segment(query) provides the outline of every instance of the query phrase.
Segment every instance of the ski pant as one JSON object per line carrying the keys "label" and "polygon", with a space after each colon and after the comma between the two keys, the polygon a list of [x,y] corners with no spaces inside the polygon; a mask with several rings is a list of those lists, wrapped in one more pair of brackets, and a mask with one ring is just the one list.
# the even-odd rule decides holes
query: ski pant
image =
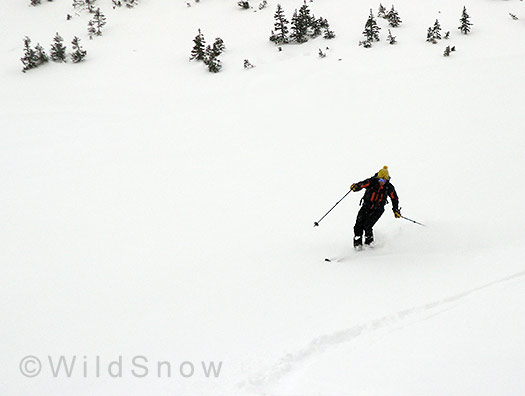
{"label": "ski pant", "polygon": [[357,237],[361,237],[365,232],[365,236],[369,239],[373,238],[373,232],[372,228],[382,215],[384,212],[384,206],[376,209],[369,209],[363,206],[362,206],[358,213],[355,224],[354,229],[354,235]]}

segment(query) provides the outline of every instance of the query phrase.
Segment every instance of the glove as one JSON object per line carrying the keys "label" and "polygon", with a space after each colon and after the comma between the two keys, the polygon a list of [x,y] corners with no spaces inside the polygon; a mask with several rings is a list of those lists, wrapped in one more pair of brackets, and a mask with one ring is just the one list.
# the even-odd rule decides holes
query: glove
{"label": "glove", "polygon": [[355,192],[355,190],[356,192],[358,188],[357,183],[356,185],[355,183],[351,185],[350,188],[351,190]]}
{"label": "glove", "polygon": [[400,218],[401,216],[400,210],[398,209],[399,210],[394,210],[394,214],[395,218]]}

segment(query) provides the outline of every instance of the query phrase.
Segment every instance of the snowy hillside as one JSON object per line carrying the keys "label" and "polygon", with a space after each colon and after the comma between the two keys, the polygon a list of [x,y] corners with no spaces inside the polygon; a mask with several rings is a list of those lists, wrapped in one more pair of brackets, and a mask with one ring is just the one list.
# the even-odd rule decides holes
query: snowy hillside
{"label": "snowy hillside", "polygon": [[[134,8],[113,8],[111,0],[96,0],[107,19],[102,36],[88,39],[89,12],[75,12],[70,0],[56,0],[31,7],[30,0],[8,1],[0,7],[0,167],[1,350],[0,395],[79,396],[133,395],[360,396],[376,395],[519,396],[525,388],[525,211],[523,207],[525,164],[524,102],[525,82],[525,3],[517,0],[443,1],[400,0],[394,4],[403,22],[391,30],[399,42],[387,43],[388,21],[378,18],[381,40],[368,49],[358,45],[370,10],[376,14],[380,2],[319,0],[308,3],[312,13],[327,19],[337,36],[333,39],[314,38],[303,44],[284,44],[281,52],[268,38],[273,27],[277,1],[269,0],[266,8],[241,9],[235,0],[203,0],[188,7],[185,0],[143,0]],[[425,228],[393,216],[390,204],[375,228],[376,248],[358,252],[352,249],[353,227],[362,193],[351,193],[315,228],[311,226],[356,183],[372,175],[387,164],[405,216],[426,224]],[[77,35],[88,54],[83,62],[48,63],[22,74],[23,39],[27,36],[48,50],[57,31],[70,51],[72,38]],[[199,28],[209,45],[217,37],[224,39],[223,69],[216,75],[188,57]],[[450,39],[429,44],[425,35],[437,18]],[[464,5],[471,17],[472,31],[465,36],[457,29]],[[281,0],[288,21],[302,0]],[[442,56],[446,46],[456,46],[449,57]],[[256,67],[245,71],[245,58]]]}

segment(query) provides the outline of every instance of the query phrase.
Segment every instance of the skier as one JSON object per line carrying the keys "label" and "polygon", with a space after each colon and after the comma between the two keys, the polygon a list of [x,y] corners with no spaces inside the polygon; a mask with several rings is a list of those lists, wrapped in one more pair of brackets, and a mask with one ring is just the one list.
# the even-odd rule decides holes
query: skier
{"label": "skier", "polygon": [[351,185],[350,189],[355,192],[359,191],[364,188],[366,191],[360,203],[362,206],[358,213],[354,229],[354,247],[357,249],[361,248],[363,244],[362,236],[364,231],[365,237],[364,245],[371,245],[374,240],[373,233],[373,227],[382,215],[384,211],[384,207],[388,202],[387,198],[390,197],[392,202],[393,210],[395,218],[400,218],[401,216],[398,197],[394,187],[390,182],[390,178],[387,165],[382,168],[373,177]]}

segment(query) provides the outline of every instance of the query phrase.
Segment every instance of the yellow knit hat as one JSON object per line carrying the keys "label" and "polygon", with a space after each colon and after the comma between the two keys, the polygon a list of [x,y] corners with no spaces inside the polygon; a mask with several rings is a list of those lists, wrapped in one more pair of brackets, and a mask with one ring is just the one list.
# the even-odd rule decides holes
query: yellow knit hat
{"label": "yellow knit hat", "polygon": [[385,166],[377,173],[377,177],[383,179],[390,179],[389,172],[388,173],[388,168],[389,167]]}

